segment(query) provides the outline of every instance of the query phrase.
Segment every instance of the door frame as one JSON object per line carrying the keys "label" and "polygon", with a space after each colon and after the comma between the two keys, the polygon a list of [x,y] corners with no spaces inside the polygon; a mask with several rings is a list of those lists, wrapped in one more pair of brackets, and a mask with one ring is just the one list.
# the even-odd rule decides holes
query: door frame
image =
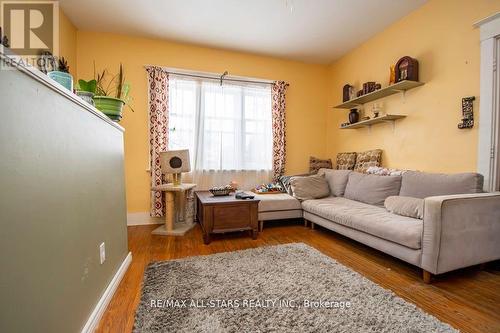
{"label": "door frame", "polygon": [[500,190],[500,93],[500,70],[497,69],[500,61],[500,12],[479,21],[473,26],[480,29],[480,46],[481,50],[480,81],[480,105],[477,168],[478,172],[484,176],[484,191],[496,191]]}

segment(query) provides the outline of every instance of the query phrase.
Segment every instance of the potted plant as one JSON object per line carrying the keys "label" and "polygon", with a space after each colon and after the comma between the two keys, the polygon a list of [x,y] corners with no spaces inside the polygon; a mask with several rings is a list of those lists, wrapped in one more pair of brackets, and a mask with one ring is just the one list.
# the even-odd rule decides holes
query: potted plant
{"label": "potted plant", "polygon": [[63,58],[65,57],[61,57],[58,62],[57,70],[48,72],[47,75],[52,79],[57,82],[70,91],[73,92],[73,78],[71,74],[69,74],[69,67],[67,61]]}
{"label": "potted plant", "polygon": [[93,98],[96,92],[97,88],[97,82],[95,79],[87,81],[80,79],[77,84],[76,89],[76,94],[81,98],[88,103],[95,106]]}
{"label": "potted plant", "polygon": [[106,78],[107,74],[105,69],[102,73],[97,75],[96,82],[96,89],[94,98],[95,107],[108,116],[108,117],[117,122],[121,120],[123,112],[123,108],[126,104],[133,111],[129,103],[131,99],[129,95],[130,87],[128,83],[125,83],[125,78],[122,64],[120,64],[119,73],[115,75],[106,83]]}

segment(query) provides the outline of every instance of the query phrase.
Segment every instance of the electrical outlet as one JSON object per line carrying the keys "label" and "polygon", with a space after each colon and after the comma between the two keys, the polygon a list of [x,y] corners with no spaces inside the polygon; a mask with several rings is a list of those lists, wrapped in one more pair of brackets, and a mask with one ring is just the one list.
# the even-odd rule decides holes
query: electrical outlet
{"label": "electrical outlet", "polygon": [[105,242],[101,243],[99,247],[100,259],[100,264],[102,264],[104,263],[106,258],[105,249],[105,243],[103,243]]}

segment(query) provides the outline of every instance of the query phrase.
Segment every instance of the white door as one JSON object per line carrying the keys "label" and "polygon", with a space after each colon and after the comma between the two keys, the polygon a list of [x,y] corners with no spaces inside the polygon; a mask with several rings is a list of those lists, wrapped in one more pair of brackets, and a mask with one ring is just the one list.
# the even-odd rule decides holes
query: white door
{"label": "white door", "polygon": [[495,38],[496,48],[496,53],[495,62],[493,67],[494,75],[496,78],[494,86],[494,106],[496,109],[495,113],[497,116],[495,120],[495,128],[494,132],[496,136],[495,145],[493,151],[494,156],[496,159],[496,163],[494,163],[496,169],[496,173],[494,189],[496,191],[500,191],[500,72],[499,68],[500,64],[500,37]]}

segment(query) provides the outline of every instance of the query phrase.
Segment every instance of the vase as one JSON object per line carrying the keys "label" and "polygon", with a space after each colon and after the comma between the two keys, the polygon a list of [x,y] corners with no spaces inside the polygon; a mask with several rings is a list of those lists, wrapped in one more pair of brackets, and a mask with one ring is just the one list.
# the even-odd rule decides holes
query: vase
{"label": "vase", "polygon": [[94,95],[92,92],[82,91],[76,91],[76,95],[78,96],[86,102],[91,105],[94,106],[95,104],[93,99]]}
{"label": "vase", "polygon": [[123,100],[111,97],[103,96],[94,96],[93,99],[94,99],[95,107],[102,112],[111,119],[116,122],[120,121],[122,117],[123,108],[125,104]]}
{"label": "vase", "polygon": [[57,82],[65,88],[69,90],[71,92],[73,92],[73,77],[69,73],[57,71],[52,71],[47,73],[48,77]]}
{"label": "vase", "polygon": [[357,123],[359,120],[359,111],[358,113],[357,109],[351,109],[350,113],[349,114],[349,122],[352,124]]}

